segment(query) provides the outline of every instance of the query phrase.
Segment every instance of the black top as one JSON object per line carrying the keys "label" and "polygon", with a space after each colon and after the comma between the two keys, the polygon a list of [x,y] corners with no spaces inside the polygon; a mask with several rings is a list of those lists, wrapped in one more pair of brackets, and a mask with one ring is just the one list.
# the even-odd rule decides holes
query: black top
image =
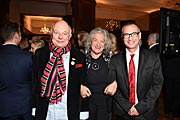
{"label": "black top", "polygon": [[105,61],[104,60],[102,55],[97,59],[95,59],[91,58],[91,63],[89,68],[87,72],[88,72],[87,76],[87,80],[88,86],[92,94],[90,102],[91,101],[93,101],[100,104],[104,102],[102,101],[106,102],[104,98],[107,96],[104,94],[104,90],[107,85],[108,79],[108,67]]}

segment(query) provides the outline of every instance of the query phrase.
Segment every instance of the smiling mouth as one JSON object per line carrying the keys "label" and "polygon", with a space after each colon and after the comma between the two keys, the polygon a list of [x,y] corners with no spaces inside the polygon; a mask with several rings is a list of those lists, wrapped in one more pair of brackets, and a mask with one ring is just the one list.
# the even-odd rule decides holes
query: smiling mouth
{"label": "smiling mouth", "polygon": [[129,44],[133,44],[135,42],[133,41],[128,41]]}
{"label": "smiling mouth", "polygon": [[58,38],[57,42],[63,42],[65,40],[59,39]]}
{"label": "smiling mouth", "polygon": [[94,47],[97,49],[101,49],[101,47],[97,46]]}

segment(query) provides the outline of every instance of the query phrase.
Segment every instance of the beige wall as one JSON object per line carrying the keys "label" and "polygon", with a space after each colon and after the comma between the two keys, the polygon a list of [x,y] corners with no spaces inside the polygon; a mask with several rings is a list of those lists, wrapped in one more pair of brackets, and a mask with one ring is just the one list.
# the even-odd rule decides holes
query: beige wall
{"label": "beige wall", "polygon": [[20,23],[20,8],[19,10],[20,7],[19,0],[11,0],[9,10],[10,8],[9,12],[9,16],[12,21],[14,21],[18,23]]}
{"label": "beige wall", "polygon": [[136,23],[140,26],[141,29],[145,31],[149,31],[149,15],[150,14],[146,15],[135,18]]}
{"label": "beige wall", "polygon": [[[10,5],[10,15],[9,13],[10,19],[11,19],[19,23],[20,23],[20,13],[24,14],[35,15],[54,16],[58,16],[71,15],[72,13],[70,6],[70,5],[54,2],[55,3],[50,2],[50,3],[48,2],[24,0],[11,0]],[[143,30],[149,30],[149,14],[135,11],[129,11],[113,7],[113,8],[111,7],[99,5],[97,5],[96,8],[96,14],[95,12],[96,18],[96,26],[100,26],[104,28],[108,19],[113,19],[121,21],[122,20],[134,20],[140,25]]]}

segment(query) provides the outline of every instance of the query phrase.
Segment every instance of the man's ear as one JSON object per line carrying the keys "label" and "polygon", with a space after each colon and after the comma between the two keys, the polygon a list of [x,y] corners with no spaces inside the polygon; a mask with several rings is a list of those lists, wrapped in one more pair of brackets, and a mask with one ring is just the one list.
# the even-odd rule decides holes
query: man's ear
{"label": "man's ear", "polygon": [[141,32],[137,35],[139,35],[139,39],[141,39]]}
{"label": "man's ear", "polygon": [[72,35],[71,33],[69,36],[69,41],[71,39]]}
{"label": "man's ear", "polygon": [[156,43],[156,40],[152,39],[152,42],[155,43]]}
{"label": "man's ear", "polygon": [[13,39],[19,39],[19,37],[18,33],[15,33],[13,37],[15,38]]}
{"label": "man's ear", "polygon": [[19,38],[20,40],[19,35],[18,33],[17,33],[15,33],[13,37],[15,43],[19,44],[19,40],[20,42]]}

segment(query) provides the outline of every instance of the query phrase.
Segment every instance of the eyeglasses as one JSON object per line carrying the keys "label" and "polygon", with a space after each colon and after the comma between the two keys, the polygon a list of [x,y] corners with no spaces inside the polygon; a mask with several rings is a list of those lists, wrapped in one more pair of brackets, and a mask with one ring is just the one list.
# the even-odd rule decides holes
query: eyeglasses
{"label": "eyeglasses", "polygon": [[131,35],[132,38],[136,38],[140,32],[133,32],[131,33],[125,33],[121,36],[125,39],[128,39]]}

